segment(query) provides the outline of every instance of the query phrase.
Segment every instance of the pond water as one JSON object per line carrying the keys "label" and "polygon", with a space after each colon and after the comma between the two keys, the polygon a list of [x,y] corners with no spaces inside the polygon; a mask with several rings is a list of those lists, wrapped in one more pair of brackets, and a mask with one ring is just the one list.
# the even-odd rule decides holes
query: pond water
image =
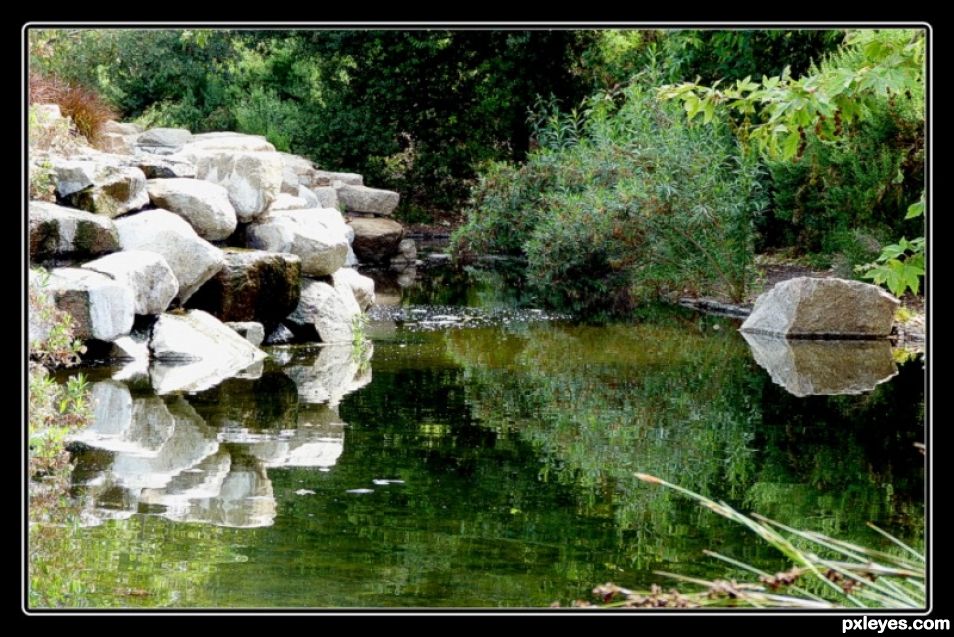
{"label": "pond water", "polygon": [[875,546],[885,543],[864,525],[869,520],[916,543],[923,533],[923,458],[913,443],[923,441],[923,362],[894,363],[889,347],[805,350],[748,344],[733,321],[680,310],[652,310],[630,324],[583,325],[527,307],[494,271],[455,272],[433,267],[395,281],[379,275],[377,307],[367,328],[370,348],[274,347],[264,367],[195,395],[155,395],[147,383],[110,368],[87,369],[98,403],[96,422],[80,436],[87,449],[77,453],[72,489],[81,507],[81,523],[63,530],[57,546],[75,584],[72,603],[95,606],[247,607],[537,607],[589,598],[592,586],[611,581],[634,589],[668,581],[652,572],[662,570],[714,578],[726,576],[724,565],[701,554],[708,548],[770,570],[785,566],[779,555],[744,530],[672,492],[642,484],[632,474],[643,471],[778,520]]}

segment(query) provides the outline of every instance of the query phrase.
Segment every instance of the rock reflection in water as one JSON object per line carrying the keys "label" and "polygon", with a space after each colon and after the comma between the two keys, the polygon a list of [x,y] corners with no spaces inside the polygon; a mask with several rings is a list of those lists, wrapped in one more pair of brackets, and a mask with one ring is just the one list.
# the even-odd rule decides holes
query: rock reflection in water
{"label": "rock reflection in water", "polygon": [[749,345],[755,361],[769,373],[773,381],[795,396],[861,394],[897,375],[898,371],[893,359],[890,344],[887,340],[792,340],[776,337],[742,332],[743,336]]}
{"label": "rock reflection in water", "polygon": [[283,370],[297,385],[299,399],[301,403],[338,405],[344,396],[365,386],[371,382],[371,372],[370,359],[373,352],[371,343],[367,342],[364,350],[359,353],[350,345],[329,345],[322,347],[317,355],[293,356]]}
{"label": "rock reflection in water", "polygon": [[282,467],[310,467],[325,471],[334,467],[344,450],[344,426],[336,406],[345,395],[370,383],[370,351],[356,358],[349,347],[326,347],[310,355],[294,353],[284,371],[268,366],[255,378],[231,378],[211,390],[189,397],[136,397],[124,383],[112,380],[95,383],[92,388],[93,417],[91,425],[72,437],[92,450],[80,453],[74,477],[84,510],[82,518],[89,526],[139,513],[155,513],[171,520],[243,528],[270,526],[275,522],[276,502],[267,469]]}

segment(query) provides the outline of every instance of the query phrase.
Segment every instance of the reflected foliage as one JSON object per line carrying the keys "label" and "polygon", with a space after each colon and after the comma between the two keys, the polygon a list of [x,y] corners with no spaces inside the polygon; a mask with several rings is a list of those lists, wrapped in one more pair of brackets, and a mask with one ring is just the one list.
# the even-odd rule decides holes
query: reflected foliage
{"label": "reflected foliage", "polygon": [[[701,557],[703,549],[714,549],[775,573],[784,565],[771,548],[752,541],[747,531],[663,490],[644,486],[632,474],[649,469],[744,510],[756,509],[779,520],[878,547],[883,542],[863,525],[869,518],[908,540],[922,536],[921,457],[911,444],[921,438],[923,367],[917,359],[901,364],[899,375],[866,395],[798,398],[785,393],[753,360],[731,321],[647,306],[639,323],[598,326],[519,320],[490,327],[419,331],[395,327],[374,345],[373,376],[359,378],[342,362],[342,390],[318,391],[316,382],[331,388],[328,360],[302,350],[277,350],[260,378],[234,379],[194,396],[161,399],[136,394],[132,401],[161,401],[172,413],[184,413],[219,450],[161,485],[144,491],[126,519],[107,519],[92,526],[51,529],[43,544],[47,581],[73,588],[49,603],[70,606],[354,607],[359,606],[539,606],[585,598],[596,581],[643,588],[658,580],[655,569],[712,579],[726,576],[721,564]],[[91,450],[78,457],[77,493],[101,494],[92,515],[123,508],[129,483],[158,478],[130,474],[131,460],[118,468],[113,453]],[[188,494],[224,453],[233,459],[230,473],[255,474],[269,486],[243,501],[223,493],[210,506],[182,508],[174,495]],[[266,497],[273,514],[256,528],[233,528],[234,510]],[[127,487],[97,492],[95,477],[110,469]],[[319,401],[343,395],[337,410]],[[320,455],[314,441],[336,448]]]}

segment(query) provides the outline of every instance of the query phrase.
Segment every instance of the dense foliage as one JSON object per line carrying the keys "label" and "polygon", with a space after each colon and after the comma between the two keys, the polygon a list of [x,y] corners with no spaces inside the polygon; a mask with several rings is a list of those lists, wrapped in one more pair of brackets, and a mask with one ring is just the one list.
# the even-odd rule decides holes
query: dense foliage
{"label": "dense foliage", "polygon": [[[372,185],[396,189],[403,195],[399,216],[411,222],[461,208],[470,195],[468,227],[459,237],[460,247],[528,256],[531,276],[556,303],[582,310],[622,310],[644,295],[681,289],[743,298],[753,251],[782,250],[821,266],[835,265],[838,274],[882,280],[920,282],[922,221],[904,215],[924,189],[924,36],[920,30],[805,30],[351,31],[280,31],[75,29],[31,31],[31,60],[36,70],[74,86],[94,88],[125,116],[149,125],[183,126],[198,132],[228,129],[264,135],[280,149],[309,156],[325,168],[361,171]],[[634,159],[631,148],[648,148],[657,141],[654,126],[661,131],[658,160],[667,167],[654,170],[655,155]],[[675,214],[650,215],[654,196]],[[673,109],[651,102],[653,86],[662,100],[673,100]],[[739,209],[738,184],[751,198]],[[721,160],[731,156],[742,162],[736,171]],[[686,260],[677,267],[662,267],[662,259]],[[660,199],[652,190],[680,186]],[[681,107],[691,126],[672,117]],[[707,226],[707,214],[721,220]],[[728,131],[743,145],[737,150]]]}
{"label": "dense foliage", "polygon": [[68,80],[96,88],[127,116],[139,118],[147,124],[182,126],[197,132],[228,129],[264,135],[280,149],[307,155],[324,167],[362,172],[372,184],[401,191],[404,214],[436,209],[454,209],[465,196],[477,163],[490,159],[521,158],[529,143],[525,114],[537,95],[551,94],[574,102],[583,96],[583,80],[571,71],[572,62],[590,39],[568,31],[355,31],[241,32],[198,30],[76,30],[33,33],[37,65]]}
{"label": "dense foliage", "polygon": [[[921,222],[904,213],[924,188],[924,34],[909,30],[866,30],[849,32],[680,32],[603,41],[589,50],[615,52],[614,64],[591,67],[619,69],[627,63],[644,65],[625,89],[595,94],[585,114],[538,104],[535,120],[541,149],[522,166],[495,164],[486,168],[473,196],[468,225],[457,234],[457,249],[522,253],[529,258],[528,278],[558,304],[585,311],[626,309],[635,297],[677,291],[716,293],[739,301],[746,296],[749,264],[755,249],[788,249],[822,266],[836,265],[840,276],[860,275],[886,285],[896,294],[919,289],[923,266],[923,240],[901,241],[881,249],[892,237],[919,235]],[[650,94],[666,77],[684,80],[659,87],[658,98],[675,101],[681,108],[669,109],[654,102]],[[737,151],[727,139],[730,129],[743,147]],[[698,84],[700,77],[715,78],[711,86]],[[618,111],[605,105],[625,101]],[[599,118],[616,124],[593,126]],[[665,214],[658,214],[660,200],[666,202]],[[643,214],[632,215],[634,202]],[[712,128],[709,137],[699,128]]]}
{"label": "dense foliage", "polygon": [[503,163],[488,168],[476,190],[469,224],[457,232],[457,250],[524,252],[529,260],[528,276],[541,292],[557,304],[592,313],[627,310],[638,300],[682,291],[718,292],[739,300],[744,294],[752,260],[753,220],[761,205],[757,164],[741,152],[726,127],[690,127],[678,109],[657,100],[651,87],[637,82],[616,93],[599,94],[589,102],[585,120],[573,113],[546,118],[537,136],[544,144],[520,169]]}
{"label": "dense foliage", "polygon": [[[797,78],[787,66],[781,74],[755,81],[748,76],[722,88],[689,82],[661,87],[660,96],[681,101],[690,121],[700,115],[706,123],[725,107],[738,117],[737,135],[767,156],[774,181],[775,219],[783,223],[768,226],[768,244],[793,245],[803,251],[841,252],[852,265],[878,254],[879,240],[900,232],[924,232],[912,215],[903,214],[924,189],[925,33],[919,30],[867,30],[850,31],[842,48]],[[905,243],[885,247],[878,262],[894,262],[893,276],[868,275],[877,281],[888,283],[892,292],[917,291],[923,270],[923,242]],[[905,262],[896,258],[908,249],[901,245],[910,245],[914,255]],[[772,232],[795,233],[786,237],[771,237]]]}

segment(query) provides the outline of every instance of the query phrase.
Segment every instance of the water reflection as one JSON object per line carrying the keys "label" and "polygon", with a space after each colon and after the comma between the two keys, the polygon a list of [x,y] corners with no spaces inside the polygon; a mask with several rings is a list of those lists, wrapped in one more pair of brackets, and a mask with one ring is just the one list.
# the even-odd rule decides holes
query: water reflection
{"label": "water reflection", "polygon": [[792,340],[764,335],[742,332],[756,362],[769,373],[773,381],[795,396],[861,394],[872,390],[878,385],[897,375],[898,371],[893,359],[890,342],[886,340]]}
{"label": "water reflection", "polygon": [[[488,287],[433,286],[425,280],[402,290],[396,307],[379,309],[367,331],[377,338],[372,381],[369,353],[356,357],[350,348],[272,348],[263,369],[189,396],[156,396],[150,385],[107,381],[95,385],[98,417],[82,437],[93,449],[80,454],[74,478],[86,503],[90,527],[66,531],[94,604],[215,607],[470,606],[539,606],[586,597],[595,583],[611,580],[633,588],[659,583],[659,569],[705,578],[725,577],[725,564],[701,558],[704,548],[718,551],[772,572],[787,567],[777,554],[740,528],[669,491],[649,488],[632,477],[635,471],[649,471],[741,508],[793,524],[884,549],[865,522],[872,520],[907,539],[922,537],[923,458],[912,445],[923,438],[923,369],[918,361],[903,364],[897,377],[863,395],[796,397],[772,383],[730,321],[679,311],[650,316],[642,322],[598,326],[539,320],[541,314],[512,308]],[[461,317],[453,329],[429,330],[421,323]],[[113,592],[134,586],[152,595],[134,598]],[[791,352],[791,368],[805,374],[800,352]]]}
{"label": "water reflection", "polygon": [[338,414],[337,405],[345,395],[371,382],[370,347],[357,353],[349,346],[287,351],[286,368],[261,366],[256,374],[232,378],[210,390],[190,397],[135,396],[126,384],[112,379],[94,383],[91,393],[94,412],[91,425],[74,436],[72,441],[92,448],[95,452],[81,454],[74,475],[85,510],[83,518],[88,526],[140,512],[156,514],[171,520],[238,528],[266,527],[275,523],[276,503],[268,468],[301,467],[327,471],[334,467],[344,450],[344,424]]}

